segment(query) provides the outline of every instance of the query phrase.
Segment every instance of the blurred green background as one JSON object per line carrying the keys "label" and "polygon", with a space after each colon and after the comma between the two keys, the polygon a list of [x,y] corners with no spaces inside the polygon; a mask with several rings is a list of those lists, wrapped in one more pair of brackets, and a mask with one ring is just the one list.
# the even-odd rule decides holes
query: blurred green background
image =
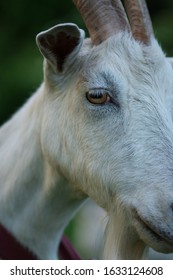
{"label": "blurred green background", "polygon": [[[0,5],[0,124],[7,120],[26,100],[36,89],[40,84],[43,78],[42,71],[42,64],[43,60],[41,55],[39,52],[35,43],[35,37],[39,32],[59,23],[69,22],[73,22],[77,24],[82,28],[86,30],[83,22],[79,14],[75,8],[71,0],[51,0],[47,1],[19,0],[14,1],[10,0],[1,0]],[[173,0],[147,0],[156,36],[167,56],[173,56]],[[75,225],[76,222],[72,222],[67,231],[70,237],[73,237]]]}

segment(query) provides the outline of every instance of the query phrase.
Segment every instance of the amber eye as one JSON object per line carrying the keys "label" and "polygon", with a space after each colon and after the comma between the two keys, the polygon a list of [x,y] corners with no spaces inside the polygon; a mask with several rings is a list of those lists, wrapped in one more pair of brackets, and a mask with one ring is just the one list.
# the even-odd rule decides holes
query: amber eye
{"label": "amber eye", "polygon": [[104,104],[110,101],[110,97],[107,91],[105,90],[91,90],[86,93],[86,97],[90,103],[95,104]]}

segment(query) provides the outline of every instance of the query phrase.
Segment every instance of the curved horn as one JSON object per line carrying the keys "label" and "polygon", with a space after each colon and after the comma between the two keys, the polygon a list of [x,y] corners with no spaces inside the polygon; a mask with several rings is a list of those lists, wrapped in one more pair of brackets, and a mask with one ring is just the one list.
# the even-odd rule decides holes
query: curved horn
{"label": "curved horn", "polygon": [[150,42],[151,37],[154,36],[152,25],[150,18],[150,17],[147,6],[145,0],[124,0],[124,4],[129,20],[134,38],[144,43],[145,44],[149,44]]}
{"label": "curved horn", "polygon": [[101,1],[95,0],[73,0],[73,1],[78,9],[88,29],[93,44],[97,45],[99,44],[111,36],[118,33],[121,30],[127,29],[128,27],[128,23],[126,15],[122,4],[120,0],[99,0]]}

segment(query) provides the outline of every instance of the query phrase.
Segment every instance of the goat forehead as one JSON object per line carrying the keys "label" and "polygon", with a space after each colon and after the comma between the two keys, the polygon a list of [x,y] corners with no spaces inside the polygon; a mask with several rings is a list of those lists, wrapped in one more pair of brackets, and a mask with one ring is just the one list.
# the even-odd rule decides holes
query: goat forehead
{"label": "goat forehead", "polygon": [[138,95],[138,97],[154,95],[156,99],[162,97],[170,96],[170,93],[173,89],[173,78],[172,80],[173,73],[171,66],[166,60],[163,52],[155,39],[153,39],[151,46],[144,46],[131,38],[130,38],[128,34],[118,34],[120,35],[110,38],[95,48],[89,48],[83,69],[82,75],[89,83],[90,87],[108,86],[108,88],[117,88],[121,94],[121,92],[129,92],[133,95]]}
{"label": "goat forehead", "polygon": [[156,75],[159,69],[163,68],[165,63],[165,59],[164,55],[157,42],[154,39],[151,46],[144,46],[130,37],[129,38],[129,34],[120,33],[118,36],[114,36],[110,38],[101,44],[96,47],[90,48],[86,56],[86,61],[84,67],[87,74],[90,71],[99,73],[99,69],[104,69],[109,68],[110,71],[115,72],[114,71],[118,72],[124,76],[131,79],[132,77],[138,79],[141,75],[151,75],[152,71]]}

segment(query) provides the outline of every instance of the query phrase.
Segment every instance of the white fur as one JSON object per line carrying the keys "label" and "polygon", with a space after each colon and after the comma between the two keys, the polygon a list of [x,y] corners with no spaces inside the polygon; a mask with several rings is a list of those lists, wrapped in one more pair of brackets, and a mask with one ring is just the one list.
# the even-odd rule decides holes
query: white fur
{"label": "white fur", "polygon": [[[74,52],[65,60],[63,73],[58,73],[46,60],[44,69],[45,81],[31,99],[0,129],[0,222],[13,233],[20,242],[34,252],[42,259],[56,259],[56,250],[65,227],[83,202],[89,197],[93,199],[102,207],[106,209],[110,218],[107,227],[107,239],[105,243],[105,259],[133,259],[142,258],[146,244],[160,251],[167,252],[173,252],[173,212],[172,208],[173,198],[173,133],[172,110],[173,82],[173,70],[154,38],[150,46],[145,46],[131,38],[128,33],[121,33],[96,47],[91,46],[90,41],[86,41],[78,52]],[[97,107],[86,100],[86,91],[95,88],[106,88],[119,105],[107,104]],[[136,215],[147,222],[150,227],[163,237],[170,240],[168,245],[164,240],[157,240],[154,235],[148,233]]]}
{"label": "white fur", "polygon": [[173,67],[173,58],[167,58],[168,60],[171,64]]}

